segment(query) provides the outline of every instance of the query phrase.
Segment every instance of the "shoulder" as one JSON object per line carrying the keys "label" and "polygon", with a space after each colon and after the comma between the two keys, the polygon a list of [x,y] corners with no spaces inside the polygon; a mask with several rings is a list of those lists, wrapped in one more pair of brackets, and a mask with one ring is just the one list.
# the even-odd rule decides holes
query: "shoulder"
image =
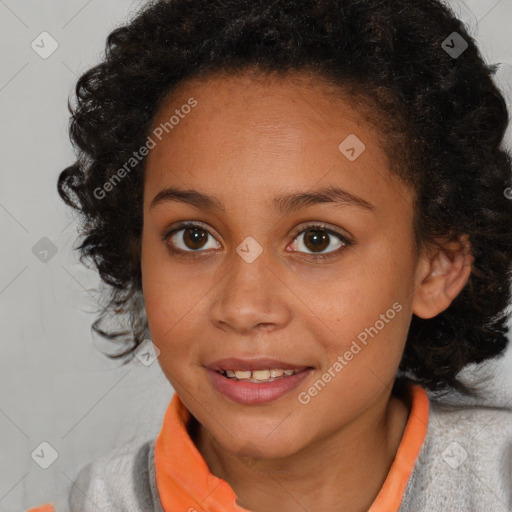
{"label": "shoulder", "polygon": [[[443,448],[443,460],[450,466],[448,459],[450,458],[449,447],[453,444],[452,448],[460,450],[461,465],[467,460],[469,465],[476,473],[483,469],[489,471],[500,468],[504,469],[506,465],[512,463],[512,410],[508,408],[481,406],[448,405],[432,401],[429,425],[431,432],[430,445],[438,450]],[[452,466],[457,465],[457,461],[453,461]],[[508,477],[512,477],[509,470]]]}
{"label": "shoulder", "polygon": [[474,424],[481,424],[495,431],[501,432],[505,435],[512,433],[512,408],[489,405],[470,404],[466,405],[462,404],[445,403],[440,401],[430,399],[430,407],[431,417],[437,429],[450,425],[450,430],[456,429],[457,431],[466,432],[473,431]]}
{"label": "shoulder", "polygon": [[[141,511],[160,511],[158,495],[154,476],[154,440],[143,440],[139,439],[112,450],[82,467],[75,481],[70,488],[68,502],[69,512],[97,512],[97,510]],[[57,508],[55,512],[60,512]]]}
{"label": "shoulder", "polygon": [[115,510],[121,512],[163,512],[160,502],[156,484],[154,464],[154,440],[146,440],[136,439],[122,446],[110,450],[101,456],[87,463],[80,469],[76,478],[54,502],[30,509],[26,512],[96,512],[100,510]]}
{"label": "shoulder", "polygon": [[430,400],[430,410],[426,437],[409,482],[401,511],[437,509],[485,511],[483,510],[508,511],[512,506],[512,410],[504,407],[491,407],[480,405],[454,405]]}

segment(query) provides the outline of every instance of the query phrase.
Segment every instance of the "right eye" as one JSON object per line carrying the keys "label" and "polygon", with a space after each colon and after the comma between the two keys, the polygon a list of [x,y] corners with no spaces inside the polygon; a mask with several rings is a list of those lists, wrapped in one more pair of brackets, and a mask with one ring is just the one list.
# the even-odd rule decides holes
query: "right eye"
{"label": "right eye", "polygon": [[[213,237],[209,231],[200,224],[185,222],[174,228],[163,236],[163,239],[169,247],[172,252],[178,255],[186,255],[182,253],[188,253],[205,252],[198,249],[204,249],[208,237]],[[222,246],[218,245],[213,247],[206,247],[212,249],[218,249]]]}

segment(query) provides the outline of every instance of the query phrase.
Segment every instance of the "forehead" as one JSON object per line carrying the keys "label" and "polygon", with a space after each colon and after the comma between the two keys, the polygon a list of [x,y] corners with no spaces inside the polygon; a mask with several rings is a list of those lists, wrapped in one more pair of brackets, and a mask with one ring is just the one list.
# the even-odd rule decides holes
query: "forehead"
{"label": "forehead", "polygon": [[[178,109],[192,96],[198,100],[198,105],[204,117],[218,114],[216,121],[223,124],[230,119],[241,121],[250,117],[251,121],[291,129],[296,126],[311,122],[322,125],[324,129],[333,124],[343,125],[345,120],[350,120],[355,123],[366,123],[365,129],[372,129],[372,115],[368,116],[368,103],[371,98],[365,98],[361,91],[357,97],[341,87],[333,85],[320,76],[309,72],[268,73],[264,74],[253,69],[249,69],[233,75],[219,72],[202,78],[193,78],[182,81],[164,98],[153,121],[153,127],[167,120],[169,114]],[[338,107],[336,112],[333,116],[333,107]]]}
{"label": "forehead", "polygon": [[[199,80],[184,81],[163,101],[153,121],[152,133],[160,127],[167,125],[146,161],[146,184],[153,195],[162,187],[172,185],[203,190],[222,197],[226,191],[252,191],[252,196],[279,191],[313,188],[316,183],[323,186],[331,184],[344,185],[355,194],[370,197],[375,191],[398,186],[390,173],[382,134],[368,119],[366,106],[343,90],[311,75],[293,73],[282,76],[267,76],[260,74],[218,75]],[[192,101],[197,103],[193,108],[185,108]],[[174,121],[171,127],[169,121],[173,115]]]}

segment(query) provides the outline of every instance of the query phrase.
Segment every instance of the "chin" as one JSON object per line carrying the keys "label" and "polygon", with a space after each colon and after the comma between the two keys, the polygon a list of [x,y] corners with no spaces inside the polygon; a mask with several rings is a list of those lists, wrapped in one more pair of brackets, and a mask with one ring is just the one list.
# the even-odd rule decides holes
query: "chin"
{"label": "chin", "polygon": [[277,436],[273,437],[260,432],[259,434],[255,433],[250,433],[242,438],[235,438],[224,433],[220,439],[216,438],[217,442],[227,451],[237,457],[247,458],[247,465],[257,464],[258,459],[278,459],[287,457],[292,455],[302,448],[295,440],[288,437]]}

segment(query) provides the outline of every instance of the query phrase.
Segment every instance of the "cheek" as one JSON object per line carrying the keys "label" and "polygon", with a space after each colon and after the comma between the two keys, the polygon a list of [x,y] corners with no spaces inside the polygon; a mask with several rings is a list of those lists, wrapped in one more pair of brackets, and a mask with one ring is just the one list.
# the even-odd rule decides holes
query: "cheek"
{"label": "cheek", "polygon": [[180,383],[186,382],[188,387],[192,390],[191,377],[187,369],[192,361],[197,359],[195,352],[197,348],[189,342],[197,336],[194,326],[195,307],[199,301],[195,295],[177,277],[169,278],[169,272],[156,266],[147,270],[144,279],[144,294],[147,318],[152,341],[160,351],[158,362],[167,379],[175,389],[181,388]]}
{"label": "cheek", "polygon": [[188,340],[194,337],[190,334],[196,327],[199,310],[204,304],[204,299],[210,290],[206,277],[194,272],[190,265],[180,265],[173,262],[167,253],[162,256],[162,251],[148,244],[143,247],[141,263],[143,292],[148,323],[153,343],[164,353],[172,349],[175,355],[180,348],[180,339],[182,345],[189,345]]}
{"label": "cheek", "polygon": [[148,323],[153,339],[157,345],[164,345],[169,342],[182,339],[177,333],[183,333],[187,328],[190,318],[194,316],[194,310],[200,301],[196,292],[177,279],[170,279],[153,268],[147,275],[144,284],[144,296]]}
{"label": "cheek", "polygon": [[340,264],[335,274],[330,277],[329,282],[323,281],[322,286],[312,286],[313,283],[305,283],[313,292],[322,315],[334,320],[335,327],[342,328],[346,325],[359,325],[363,327],[371,325],[397,301],[402,304],[412,299],[411,287],[414,282],[414,257],[411,251],[392,242],[389,237],[383,236],[373,240],[371,244],[366,247],[360,247],[344,260]]}
{"label": "cheek", "polygon": [[[394,367],[399,365],[411,318],[410,308],[412,297],[410,291],[414,276],[414,260],[411,251],[392,242],[389,237],[383,237],[364,250],[359,250],[357,256],[347,258],[344,265],[340,265],[340,270],[327,287],[324,280],[323,288],[318,285],[309,288],[309,302],[312,310],[319,313],[313,320],[316,324],[310,326],[311,332],[316,332],[319,340],[328,356],[327,363],[330,368],[340,354],[347,361],[345,374],[351,374],[351,379],[358,381],[363,373],[368,374],[375,373],[374,377],[387,382],[394,374]],[[359,370],[352,373],[355,368]]]}
{"label": "cheek", "polygon": [[[143,239],[142,245],[141,262],[142,286],[148,322],[153,340],[160,347],[166,337],[170,335],[169,331],[178,321],[180,313],[180,308],[184,301],[177,301],[177,291],[180,291],[180,281],[176,274],[170,271],[170,260],[166,260],[158,243],[146,235]],[[180,299],[184,296],[180,292]]]}

